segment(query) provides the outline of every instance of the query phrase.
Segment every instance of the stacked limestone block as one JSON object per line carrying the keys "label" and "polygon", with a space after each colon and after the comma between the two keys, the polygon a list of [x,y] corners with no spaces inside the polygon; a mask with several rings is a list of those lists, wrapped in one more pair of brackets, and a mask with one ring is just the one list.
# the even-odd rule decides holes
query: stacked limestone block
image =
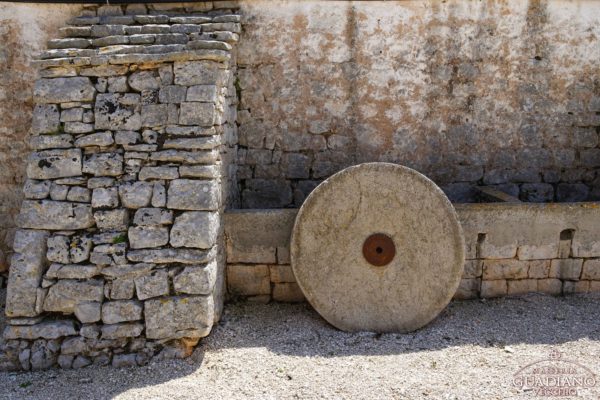
{"label": "stacked limestone block", "polygon": [[[3,368],[40,369],[57,364],[64,368],[76,368],[94,364],[131,365],[147,363],[156,354],[167,357],[188,355],[200,338],[209,334],[221,311],[224,282],[221,217],[224,208],[235,196],[228,188],[236,180],[229,162],[236,152],[234,55],[231,51],[240,31],[239,15],[217,13],[197,15],[124,15],[99,16],[86,14],[62,30],[70,37],[51,41],[40,62],[42,78],[35,83],[35,106],[31,132],[32,153],[27,162],[27,178],[14,246],[15,253],[8,281],[6,343],[1,361]],[[120,7],[110,7],[110,14],[119,14]]]}

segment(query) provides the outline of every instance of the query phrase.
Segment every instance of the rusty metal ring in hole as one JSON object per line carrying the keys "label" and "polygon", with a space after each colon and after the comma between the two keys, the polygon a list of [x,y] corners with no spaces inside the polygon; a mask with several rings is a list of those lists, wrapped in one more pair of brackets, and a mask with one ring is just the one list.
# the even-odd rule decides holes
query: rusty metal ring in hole
{"label": "rusty metal ring in hole", "polygon": [[376,233],[371,235],[364,241],[363,248],[363,254],[366,260],[371,264],[375,266],[384,266],[390,263],[393,259],[396,253],[394,242],[390,237],[382,233]]}

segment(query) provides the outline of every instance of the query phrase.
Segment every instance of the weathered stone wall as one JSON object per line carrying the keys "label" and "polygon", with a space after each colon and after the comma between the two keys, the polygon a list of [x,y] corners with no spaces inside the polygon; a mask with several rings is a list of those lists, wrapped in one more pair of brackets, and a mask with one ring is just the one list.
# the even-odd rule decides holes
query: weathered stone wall
{"label": "weathered stone wall", "polygon": [[441,185],[453,201],[471,201],[474,184],[492,185],[528,201],[580,201],[600,198],[598,133],[600,128],[600,2],[588,1],[460,1],[408,1],[311,2],[243,1],[244,29],[239,50],[240,124],[240,180],[243,208],[270,208],[298,206],[319,181],[349,165],[370,161],[392,161],[417,169]]}
{"label": "weathered stone wall", "polygon": [[25,160],[29,154],[28,135],[33,107],[32,95],[34,82],[37,76],[37,70],[31,65],[31,61],[46,45],[46,41],[57,33],[58,29],[66,20],[80,11],[82,7],[78,5],[55,5],[0,3],[0,77],[0,162],[1,166],[0,171],[0,274],[6,267],[3,255],[10,251],[13,241],[15,224],[14,219],[19,210],[25,173]]}
{"label": "weathered stone wall", "polygon": [[[455,299],[486,298],[537,292],[554,295],[593,292],[600,292],[600,216],[597,203],[582,204],[554,204],[550,205],[516,204],[461,204],[455,206],[465,235],[466,257],[463,278],[456,294]],[[288,302],[303,301],[304,297],[296,282],[289,260],[289,243],[297,209],[282,210],[247,210],[232,211],[225,214],[225,229],[227,248],[227,274],[228,290],[231,295],[245,297],[255,301],[266,302],[270,300]]]}
{"label": "weathered stone wall", "polygon": [[[474,183],[493,185],[529,201],[599,199],[598,174],[600,159],[598,144],[599,111],[600,3],[582,0],[478,2],[425,0],[374,2],[262,1],[239,1],[243,15],[237,88],[241,96],[240,117],[239,185],[242,208],[297,206],[319,181],[351,164],[376,160],[403,163],[432,177],[456,201],[471,201]],[[4,163],[0,179],[0,249],[7,253],[11,245],[24,175],[23,159],[28,155],[27,134],[31,122],[32,86],[36,73],[29,61],[49,37],[57,37],[58,28],[81,10],[80,6],[1,3],[0,10],[2,49],[0,56],[0,136],[0,159]],[[228,2],[200,2],[181,5],[189,11],[225,6]],[[173,5],[150,4],[150,12],[159,13]]]}
{"label": "weathered stone wall", "polygon": [[91,7],[60,30],[63,38],[50,40],[35,64],[40,67],[40,78],[35,82],[30,144],[32,152],[27,158],[23,200],[17,223],[6,301],[7,326],[3,333],[6,343],[0,350],[0,369],[41,369],[57,364],[64,368],[110,363],[114,366],[143,364],[158,353],[162,357],[185,356],[220,318],[224,292],[224,252],[221,216],[225,207],[235,206],[236,192],[235,161],[237,139],[235,73],[235,52],[232,45],[239,41],[240,19],[229,7],[203,13],[175,8],[170,12],[147,14],[145,5]]}

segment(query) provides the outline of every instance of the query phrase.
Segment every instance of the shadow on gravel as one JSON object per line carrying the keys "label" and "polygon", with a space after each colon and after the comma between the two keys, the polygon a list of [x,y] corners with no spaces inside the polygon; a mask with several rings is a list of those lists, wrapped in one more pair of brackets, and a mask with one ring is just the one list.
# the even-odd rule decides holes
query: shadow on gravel
{"label": "shadow on gravel", "polygon": [[405,334],[347,333],[337,330],[320,317],[308,304],[289,305],[273,304],[264,306],[248,304],[229,305],[222,321],[210,337],[204,342],[206,347],[265,347],[274,352],[288,355],[332,357],[356,355],[384,355],[435,350],[457,346],[503,347],[518,344],[543,344],[554,345],[586,338],[590,340],[600,341],[600,295],[582,295],[562,297],[554,297],[533,294],[521,297],[483,300],[454,301],[430,324],[416,332]]}
{"label": "shadow on gravel", "polygon": [[[209,337],[203,340],[190,358],[183,360],[159,361],[137,368],[90,367],[78,370],[63,370],[57,369],[35,372],[0,373],[0,399],[26,398],[31,399],[65,398],[106,399],[125,393],[127,398],[138,398],[138,390],[193,375],[204,374],[216,367],[215,360],[233,355],[218,355],[220,350],[231,349],[265,348],[276,354],[301,357],[342,357],[360,355],[388,355],[433,351],[450,347],[468,346],[479,347],[503,347],[519,344],[544,344],[553,345],[584,339],[600,342],[600,296],[553,297],[538,295],[483,301],[476,300],[452,302],[435,321],[419,331],[408,334],[346,333],[333,328],[307,304],[276,304],[260,305],[240,302],[227,304],[222,320]],[[186,398],[185,393],[165,394],[165,398]],[[212,362],[204,362],[204,355],[210,353]]]}

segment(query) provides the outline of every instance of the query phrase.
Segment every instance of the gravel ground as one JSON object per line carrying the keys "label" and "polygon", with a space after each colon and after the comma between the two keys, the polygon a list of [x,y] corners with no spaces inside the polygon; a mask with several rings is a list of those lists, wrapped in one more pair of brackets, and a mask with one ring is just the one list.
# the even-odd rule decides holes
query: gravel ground
{"label": "gravel ground", "polygon": [[[306,304],[276,304],[262,305],[243,303],[229,304],[221,323],[188,360],[155,362],[140,368],[115,369],[108,367],[92,367],[79,370],[54,370],[31,373],[0,373],[0,398],[57,399],[245,399],[331,398],[374,399],[504,399],[537,398],[533,391],[522,391],[510,385],[513,374],[526,365],[547,357],[552,349],[564,352],[564,357],[577,362],[600,376],[600,297],[591,295],[556,298],[539,295],[530,295],[525,297],[480,301],[453,302],[431,325],[412,334],[351,334],[338,331],[327,324]],[[600,382],[597,387],[582,390],[579,398],[600,399]]]}

